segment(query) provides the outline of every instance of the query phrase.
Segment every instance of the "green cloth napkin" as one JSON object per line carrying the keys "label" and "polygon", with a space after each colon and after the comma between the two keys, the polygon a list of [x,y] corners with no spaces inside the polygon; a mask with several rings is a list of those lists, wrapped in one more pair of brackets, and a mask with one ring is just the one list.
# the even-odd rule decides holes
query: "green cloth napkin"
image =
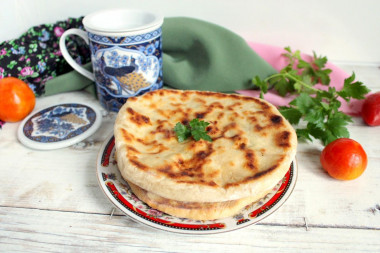
{"label": "green cloth napkin", "polygon": [[[207,90],[225,92],[243,89],[250,89],[254,88],[250,81],[255,75],[264,78],[277,72],[268,63],[259,56],[247,45],[246,41],[236,34],[220,26],[204,21],[191,18],[181,17],[173,17],[171,18],[165,18],[162,29],[163,51],[163,71],[164,85],[170,88],[182,89]],[[94,83],[75,71],[61,75],[47,82],[45,88],[45,95],[50,95],[62,92],[86,89],[95,95]],[[86,67],[91,70],[91,65],[87,63]]]}
{"label": "green cloth napkin", "polygon": [[[47,96],[64,92],[80,90],[85,90],[96,96],[96,90],[95,83],[91,80],[85,77],[78,72],[74,70],[64,74],[60,75],[46,82],[45,87],[45,92],[42,96]],[[92,66],[91,62],[83,66],[86,70],[92,71]]]}

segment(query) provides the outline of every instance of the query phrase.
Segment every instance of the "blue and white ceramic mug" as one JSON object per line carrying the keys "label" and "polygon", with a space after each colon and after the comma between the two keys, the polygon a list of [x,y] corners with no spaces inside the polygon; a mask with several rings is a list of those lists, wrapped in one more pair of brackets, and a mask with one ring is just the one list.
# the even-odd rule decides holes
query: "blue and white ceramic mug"
{"label": "blue and white ceramic mug", "polygon": [[[112,10],[104,10],[87,15],[83,20],[83,24],[86,31],[78,29],[70,29],[64,32],[60,40],[60,48],[63,56],[66,60],[75,70],[96,83],[98,98],[102,106],[107,110],[117,112],[129,97],[137,96],[149,91],[161,88],[163,84],[162,67],[162,44],[161,29],[163,22],[163,17],[159,15],[141,10],[119,9]],[[68,35],[77,35],[81,37],[89,44],[93,69],[93,73],[80,66],[69,54],[66,48],[65,41]]]}

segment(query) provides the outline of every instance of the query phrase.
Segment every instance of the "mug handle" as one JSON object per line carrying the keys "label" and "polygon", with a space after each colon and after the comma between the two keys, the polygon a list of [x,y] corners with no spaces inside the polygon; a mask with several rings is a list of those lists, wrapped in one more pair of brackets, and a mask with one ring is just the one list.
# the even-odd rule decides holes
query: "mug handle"
{"label": "mug handle", "polygon": [[79,73],[93,81],[95,81],[95,77],[94,77],[93,73],[92,73],[84,68],[75,61],[68,52],[65,41],[66,41],[66,37],[70,35],[75,35],[79,36],[84,39],[84,40],[88,46],[89,42],[88,36],[86,32],[80,29],[74,28],[73,28],[64,32],[61,37],[59,42],[60,50],[62,54],[65,59],[69,64],[72,67]]}

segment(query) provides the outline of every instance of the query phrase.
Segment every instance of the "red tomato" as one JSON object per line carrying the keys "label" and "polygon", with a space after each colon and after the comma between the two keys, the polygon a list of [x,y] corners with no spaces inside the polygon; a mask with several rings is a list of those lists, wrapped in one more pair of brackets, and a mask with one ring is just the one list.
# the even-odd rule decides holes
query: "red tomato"
{"label": "red tomato", "polygon": [[342,180],[351,180],[359,177],[363,173],[367,166],[367,157],[366,153],[360,144],[354,140],[347,138],[340,138],[330,143],[325,147],[320,156],[320,161],[323,167],[328,173],[328,174],[334,178]]}
{"label": "red tomato", "polygon": [[6,77],[0,80],[0,120],[8,122],[16,122],[21,120],[25,118],[33,109],[35,105],[35,95],[31,89],[26,83],[21,80],[14,77]]}
{"label": "red tomato", "polygon": [[370,126],[379,126],[380,124],[380,92],[378,92],[368,96],[365,100],[362,107],[362,117],[365,122]]}

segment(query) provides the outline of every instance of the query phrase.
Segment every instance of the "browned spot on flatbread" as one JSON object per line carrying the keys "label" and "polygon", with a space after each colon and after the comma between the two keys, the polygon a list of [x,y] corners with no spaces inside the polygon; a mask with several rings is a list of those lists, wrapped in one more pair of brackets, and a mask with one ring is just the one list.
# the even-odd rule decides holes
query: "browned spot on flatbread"
{"label": "browned spot on flatbread", "polygon": [[263,110],[267,110],[271,108],[270,107],[267,103],[260,100],[257,100],[256,103],[260,105]]}
{"label": "browned spot on flatbread", "polygon": [[202,160],[206,158],[209,154],[205,151],[201,151],[197,153],[194,155],[198,158],[196,159]]}
{"label": "browned spot on flatbread", "polygon": [[182,103],[170,103],[170,105],[174,107],[178,107],[177,110],[181,110],[182,112],[182,108],[179,107],[182,106]]}
{"label": "browned spot on flatbread", "polygon": [[182,118],[181,123],[184,125],[188,125],[189,123],[188,117],[187,117],[183,119]]}
{"label": "browned spot on flatbread", "polygon": [[[207,115],[213,112],[214,110],[219,109],[224,109],[224,106],[219,102],[214,102],[210,104],[207,104],[206,101],[205,101],[201,99],[194,99],[196,100],[200,103],[206,108],[204,111],[196,112],[194,112],[196,118],[200,119],[204,119]],[[222,112],[218,114],[219,120],[222,116],[223,118],[224,113]]]}
{"label": "browned spot on flatbread", "polygon": [[170,129],[166,127],[161,123],[160,125],[159,123],[156,129],[151,131],[150,134],[154,135],[158,134],[162,134],[164,139],[168,139],[173,138],[176,136],[174,130]]}
{"label": "browned spot on flatbread", "polygon": [[181,98],[180,99],[181,101],[185,101],[189,100],[190,97],[190,93],[181,93]]}
{"label": "browned spot on flatbread", "polygon": [[195,102],[197,102],[202,104],[206,104],[206,101],[200,98],[197,97],[192,100]]}
{"label": "browned spot on flatbread", "polygon": [[203,119],[205,117],[206,113],[207,112],[200,112],[195,114],[196,118],[201,119]]}
{"label": "browned spot on flatbread", "polygon": [[287,148],[291,146],[290,139],[290,134],[292,134],[288,131],[282,131],[276,135],[275,140],[276,145],[283,148]]}
{"label": "browned spot on flatbread", "polygon": [[217,124],[211,124],[213,125],[209,125],[206,129],[207,133],[212,136],[213,135],[215,135],[219,133],[220,131],[216,125]]}
{"label": "browned spot on flatbread", "polygon": [[277,167],[277,165],[274,165],[266,170],[259,172],[258,172],[251,176],[245,178],[244,180],[236,182],[226,184],[225,186],[224,184],[224,188],[227,189],[231,187],[239,186],[239,185],[243,184],[248,183],[251,181],[257,180],[259,178],[265,176],[265,175],[270,173],[276,169]]}
{"label": "browned spot on flatbread", "polygon": [[283,120],[281,116],[277,115],[272,115],[270,119],[273,124],[277,125],[281,124]]}
{"label": "browned spot on flatbread", "polygon": [[157,140],[147,140],[139,138],[137,138],[136,141],[146,146],[147,146],[157,145],[157,143],[158,145]]}
{"label": "browned spot on flatbread", "polygon": [[201,179],[203,180],[196,181],[180,180],[179,179],[178,183],[195,184],[206,185],[208,186],[215,187],[219,186],[213,181],[208,181]]}
{"label": "browned spot on flatbread", "polygon": [[223,114],[225,113],[221,112],[219,114],[218,112],[217,119],[219,120],[225,115]]}
{"label": "browned spot on flatbread", "polygon": [[152,109],[157,109],[157,105],[153,103],[151,103],[150,105],[149,103],[149,108]]}
{"label": "browned spot on flatbread", "polygon": [[131,102],[133,102],[137,100],[137,98],[135,97],[131,97],[127,99]]}
{"label": "browned spot on flatbread", "polygon": [[224,131],[228,131],[229,130],[237,127],[237,124],[234,122],[233,122],[229,124],[224,128]]}
{"label": "browned spot on flatbread", "polygon": [[172,165],[168,164],[166,164],[160,168],[156,169],[159,171],[165,173],[171,173],[172,169]]}
{"label": "browned spot on flatbread", "polygon": [[132,155],[141,154],[137,149],[131,146],[127,146],[126,148],[128,152],[128,155]]}
{"label": "browned spot on flatbread", "polygon": [[130,116],[130,120],[137,125],[142,126],[140,125],[150,124],[150,118],[135,111],[130,107],[129,108],[128,106],[127,111]]}
{"label": "browned spot on flatbread", "polygon": [[140,162],[137,157],[133,156],[129,156],[129,160],[131,164],[132,164],[139,169],[144,170],[142,171],[146,171],[150,168],[148,166]]}
{"label": "browned spot on flatbread", "polygon": [[219,98],[223,98],[227,97],[226,94],[222,93],[216,93],[205,91],[195,91],[194,93],[199,96],[201,97],[204,93],[205,96],[213,96]]}
{"label": "browned spot on flatbread", "polygon": [[204,174],[202,170],[198,167],[188,167],[190,168],[186,168],[180,171],[177,175],[180,175],[180,178],[187,177],[197,177],[199,178],[204,177]]}
{"label": "browned spot on flatbread", "polygon": [[248,116],[248,120],[252,123],[256,123],[258,121],[257,117],[253,116],[249,117]]}
{"label": "browned spot on flatbread", "polygon": [[246,180],[247,182],[252,180],[256,180],[256,179],[261,177],[271,172],[276,169],[278,165],[277,164],[273,166],[268,169],[257,173],[253,176],[252,177],[248,177]]}
{"label": "browned spot on flatbread", "polygon": [[[272,166],[264,170],[257,172],[256,172],[251,176],[249,176],[242,180],[237,182],[229,183],[224,186],[224,188],[228,189],[228,188],[236,186],[243,184],[249,183],[250,181],[254,181],[268,174],[272,173],[272,171],[275,171],[281,163],[285,160],[286,156],[285,155],[281,155],[279,159],[274,162]],[[261,150],[264,152],[265,152],[265,150]]]}
{"label": "browned spot on flatbread", "polygon": [[227,107],[226,109],[230,111],[234,111],[234,113],[236,109],[235,108],[235,107],[243,105],[239,102],[237,102],[233,104],[228,106]]}
{"label": "browned spot on flatbread", "polygon": [[257,167],[255,163],[254,152],[252,150],[248,149],[246,149],[245,152],[246,163],[245,164],[246,168],[250,170],[251,171],[256,171],[257,169]]}
{"label": "browned spot on flatbread", "polygon": [[256,132],[257,131],[258,132],[264,129],[264,127],[260,126],[262,125],[256,124],[254,128]]}
{"label": "browned spot on flatbread", "polygon": [[[236,143],[236,142],[240,142],[242,139],[241,133],[239,129],[239,128],[235,122],[232,122],[225,126],[220,130],[215,126],[211,125],[208,132],[209,135],[212,135],[212,138],[214,141],[218,139],[223,138],[231,140]],[[231,130],[235,130],[236,132],[237,133],[231,136],[227,136],[228,131],[230,131]]]}
{"label": "browned spot on flatbread", "polygon": [[[254,127],[254,131],[259,133],[263,136],[265,136],[268,134],[267,133],[263,131],[269,129],[274,128],[278,128],[283,126],[284,124],[283,119],[281,116],[277,115],[271,115],[269,119],[263,121],[258,120],[255,116],[252,116],[248,118],[252,123],[255,123]],[[254,113],[257,114],[266,113],[263,111],[259,111]],[[261,124],[258,124],[259,121],[260,121]]]}
{"label": "browned spot on flatbread", "polygon": [[[167,177],[174,179],[178,182],[183,183],[195,184],[200,181],[202,185],[203,184],[212,186],[217,185],[212,181],[214,173],[211,173],[207,176],[203,170],[203,166],[209,161],[207,159],[214,151],[211,143],[207,143],[203,141],[193,142],[187,147],[189,153],[195,153],[190,159],[180,159],[174,164],[175,166],[166,167],[159,169],[159,172],[163,174]],[[198,149],[199,142],[205,143],[205,148],[197,152],[192,151]]]}
{"label": "browned spot on flatbread", "polygon": [[166,150],[170,149],[165,146],[166,145],[161,144],[157,144],[153,146],[152,144],[152,147],[147,149],[148,152],[146,153],[153,154],[159,154]]}
{"label": "browned spot on flatbread", "polygon": [[138,138],[135,140],[145,146],[145,151],[144,153],[154,154],[158,154],[163,152],[164,151],[170,149],[161,143],[158,143],[157,140],[144,140],[140,138]]}
{"label": "browned spot on flatbread", "polygon": [[135,139],[133,135],[128,132],[128,131],[123,128],[121,130],[124,141],[125,140],[129,142],[130,142]]}
{"label": "browned spot on flatbread", "polygon": [[209,107],[212,108],[224,109],[224,106],[219,102],[214,102],[210,104]]}
{"label": "browned spot on flatbread", "polygon": [[169,97],[169,100],[174,102],[178,100],[174,97]]}

